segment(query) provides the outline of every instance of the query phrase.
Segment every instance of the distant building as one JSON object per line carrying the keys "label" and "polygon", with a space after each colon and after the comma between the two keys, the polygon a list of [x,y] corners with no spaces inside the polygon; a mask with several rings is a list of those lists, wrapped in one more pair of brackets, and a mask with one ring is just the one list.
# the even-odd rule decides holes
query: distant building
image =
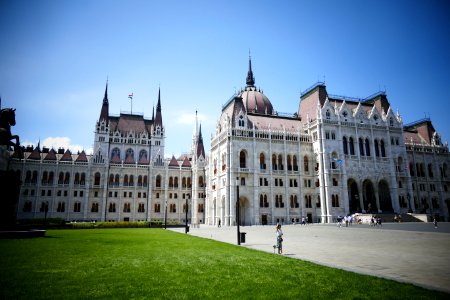
{"label": "distant building", "polygon": [[255,84],[250,60],[245,88],[232,97],[223,107],[211,143],[211,151],[209,159],[206,224],[217,224],[220,218],[222,225],[236,225],[236,186],[239,185],[240,221],[244,225],[284,223],[299,222],[303,216],[311,222],[332,222],[336,217],[354,213],[399,213],[416,212],[441,216],[448,221],[450,202],[448,165],[449,161],[448,145],[443,145],[429,119],[405,126],[400,115],[394,113],[385,93],[381,92],[364,99],[358,99],[328,94],[324,83],[318,83],[302,93],[297,113],[289,115],[276,112],[271,102]]}
{"label": "distant building", "polygon": [[36,218],[43,218],[47,206],[48,210],[47,218],[63,218],[70,221],[125,221],[164,220],[166,214],[168,222],[184,222],[186,205],[188,202],[188,222],[204,223],[205,185],[206,181],[204,169],[206,161],[201,129],[194,131],[192,151],[178,158],[173,157],[169,160],[164,160],[164,143],[165,135],[162,117],[161,101],[159,92],[155,116],[154,109],[152,119],[146,119],[142,114],[122,113],[118,116],[110,115],[108,94],[106,85],[100,116],[96,123],[93,155],[86,155],[84,151],[74,154],[68,149],[40,149],[39,145],[33,149],[27,147],[24,160],[13,159],[11,167],[21,174],[22,185],[17,215],[19,219]]}
{"label": "distant building", "polygon": [[205,153],[201,129],[196,121],[190,152],[177,158],[164,159],[164,138],[160,92],[155,113],[148,120],[141,114],[122,113],[117,116],[109,114],[108,92],[106,87],[99,118],[95,124],[94,155],[87,155],[83,152],[75,154],[66,149],[26,148],[24,159],[12,159],[10,167],[20,174],[22,183],[17,213],[19,219],[42,218],[48,206],[48,217],[59,217],[71,221],[120,221],[163,220],[167,210],[167,220],[181,223],[185,221],[185,206],[188,201],[188,222],[200,224],[232,226],[236,224],[236,187],[238,186],[241,225],[250,225],[299,222],[304,216],[311,222],[331,223],[339,216],[356,213],[419,213],[449,219],[450,195],[449,152],[428,118],[405,126],[401,116],[394,112],[384,91],[363,99],[328,94],[325,83],[319,82],[301,94],[297,113],[285,114],[276,111],[271,102],[255,84],[250,60],[245,89],[233,95],[223,107],[212,138],[209,158]]}

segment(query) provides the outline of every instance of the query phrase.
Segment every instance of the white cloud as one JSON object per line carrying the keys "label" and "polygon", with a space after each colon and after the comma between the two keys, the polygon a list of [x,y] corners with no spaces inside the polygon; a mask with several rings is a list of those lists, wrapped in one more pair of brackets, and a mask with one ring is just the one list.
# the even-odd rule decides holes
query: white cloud
{"label": "white cloud", "polygon": [[[176,119],[176,124],[192,125],[192,127],[195,123],[196,118],[196,114],[194,113],[188,113],[182,112],[179,114],[177,114]],[[199,113],[197,116],[199,123],[205,123],[207,120],[207,116]]]}
{"label": "white cloud", "polygon": [[[92,154],[94,149],[90,148],[85,148],[84,146],[76,144],[71,144],[71,139],[68,137],[48,137],[40,141],[40,142],[41,149],[44,147],[52,148],[56,150],[60,148],[69,149],[72,153],[76,153],[83,150],[88,154]],[[32,145],[36,147],[39,141],[35,141],[33,142],[26,140],[21,143],[21,144],[25,146]]]}

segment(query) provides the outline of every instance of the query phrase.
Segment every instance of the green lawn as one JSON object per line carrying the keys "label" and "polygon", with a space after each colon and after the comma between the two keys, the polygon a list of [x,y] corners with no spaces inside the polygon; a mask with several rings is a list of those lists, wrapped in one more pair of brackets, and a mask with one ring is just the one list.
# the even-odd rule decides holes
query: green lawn
{"label": "green lawn", "polygon": [[87,299],[100,298],[133,299],[155,298],[166,299],[194,299],[215,298],[238,299],[450,299],[448,294],[427,290],[411,285],[325,267],[291,258],[261,252],[241,247],[159,229],[89,229],[85,230],[48,230],[46,238],[15,240],[0,240],[0,299]]}

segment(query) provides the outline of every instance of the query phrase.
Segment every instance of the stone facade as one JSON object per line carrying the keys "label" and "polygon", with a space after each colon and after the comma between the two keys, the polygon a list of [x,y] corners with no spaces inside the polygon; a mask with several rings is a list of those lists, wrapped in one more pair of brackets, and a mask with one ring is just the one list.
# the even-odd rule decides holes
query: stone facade
{"label": "stone facade", "polygon": [[277,112],[268,98],[256,87],[250,60],[246,88],[232,96],[223,108],[212,137],[209,157],[205,154],[200,126],[196,123],[190,152],[178,158],[164,159],[164,144],[165,134],[159,93],[156,113],[149,120],[138,114],[125,113],[115,116],[109,114],[109,102],[106,88],[99,118],[95,125],[94,151],[92,155],[82,153],[72,154],[69,150],[30,148],[26,149],[24,159],[11,158],[10,167],[20,176],[22,183],[17,213],[18,219],[43,218],[47,207],[49,217],[57,217],[72,221],[115,221],[166,220],[184,224],[186,202],[189,206],[188,222],[195,224],[234,226],[237,221],[237,203],[240,209],[240,224],[248,225],[300,222],[304,218],[311,222],[332,222],[339,216],[355,213],[421,213],[449,220],[450,180],[448,145],[442,143],[429,118],[405,126],[399,113],[394,113],[385,93],[381,92],[364,99],[359,99],[328,94],[325,84],[319,82],[301,94],[297,113],[288,115]]}

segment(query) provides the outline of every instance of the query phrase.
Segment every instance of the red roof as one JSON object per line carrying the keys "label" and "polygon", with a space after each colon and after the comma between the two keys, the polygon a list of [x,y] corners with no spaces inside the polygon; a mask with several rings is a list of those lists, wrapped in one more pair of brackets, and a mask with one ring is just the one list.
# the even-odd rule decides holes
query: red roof
{"label": "red roof", "polygon": [[56,161],[57,159],[56,155],[56,151],[52,148],[45,157],[44,160],[49,160]]}
{"label": "red roof", "polygon": [[169,163],[169,167],[179,167],[179,164],[175,157],[176,156],[172,156],[172,157]]}
{"label": "red roof", "polygon": [[68,148],[61,158],[60,161],[72,161],[72,156],[70,151],[69,150]]}
{"label": "red roof", "polygon": [[76,162],[88,162],[88,161],[85,151],[83,150],[78,156],[75,161]]}
{"label": "red roof", "polygon": [[191,164],[187,156],[186,156],[182,164],[182,167],[191,167]]}

